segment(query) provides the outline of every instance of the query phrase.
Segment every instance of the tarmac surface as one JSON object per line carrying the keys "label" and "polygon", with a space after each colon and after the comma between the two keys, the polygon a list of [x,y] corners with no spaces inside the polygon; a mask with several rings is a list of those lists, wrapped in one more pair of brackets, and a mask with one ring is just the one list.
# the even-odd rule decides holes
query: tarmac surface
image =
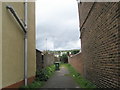
{"label": "tarmac surface", "polygon": [[80,88],[77,84],[69,74],[69,70],[68,72],[67,68],[64,67],[60,67],[60,70],[55,72],[55,73],[45,84],[42,88]]}

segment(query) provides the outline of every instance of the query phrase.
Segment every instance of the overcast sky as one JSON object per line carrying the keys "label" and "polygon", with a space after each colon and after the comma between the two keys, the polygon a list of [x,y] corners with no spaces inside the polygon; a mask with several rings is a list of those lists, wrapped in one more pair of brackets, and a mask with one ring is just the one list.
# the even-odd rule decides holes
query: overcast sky
{"label": "overcast sky", "polygon": [[76,49],[80,49],[81,44],[80,46],[79,31],[79,24],[78,9],[76,0],[37,0],[36,3],[36,36],[36,48],[40,50],[59,50],[65,50]]}

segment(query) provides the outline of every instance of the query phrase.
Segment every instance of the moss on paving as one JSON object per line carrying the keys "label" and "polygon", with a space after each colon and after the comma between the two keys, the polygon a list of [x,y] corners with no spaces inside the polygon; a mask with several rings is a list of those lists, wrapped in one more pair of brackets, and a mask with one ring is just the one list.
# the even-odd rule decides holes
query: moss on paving
{"label": "moss on paving", "polygon": [[76,82],[77,82],[81,89],[82,88],[96,88],[96,86],[94,84],[87,80],[78,73],[70,64],[64,64],[61,66],[67,67],[70,73],[70,77],[71,75]]}

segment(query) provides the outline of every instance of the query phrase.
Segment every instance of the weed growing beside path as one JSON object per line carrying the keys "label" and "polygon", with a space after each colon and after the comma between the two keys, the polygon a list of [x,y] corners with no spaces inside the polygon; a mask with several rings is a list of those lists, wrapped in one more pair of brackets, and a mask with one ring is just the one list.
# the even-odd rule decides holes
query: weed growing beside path
{"label": "weed growing beside path", "polygon": [[53,65],[50,66],[45,68],[41,70],[36,72],[36,78],[34,82],[30,84],[29,84],[26,86],[19,87],[21,88],[19,89],[26,88],[30,88],[28,89],[36,88],[40,88],[44,85],[45,81],[46,81],[54,74],[55,70],[55,66]]}
{"label": "weed growing beside path", "polygon": [[45,68],[39,71],[37,71],[36,76],[36,80],[39,81],[46,81],[54,74],[55,70],[55,66],[53,65],[50,66]]}
{"label": "weed growing beside path", "polygon": [[33,83],[26,85],[28,86],[22,86],[18,89],[22,90],[24,88],[28,89],[26,88],[30,89],[37,88],[39,88],[43,86],[44,84],[44,82],[39,81],[36,81],[32,82]]}
{"label": "weed growing beside path", "polygon": [[96,88],[96,86],[92,83],[81,76],[70,64],[63,64],[63,66],[67,67],[70,73],[70,76],[74,77],[73,78],[78,84],[81,88]]}

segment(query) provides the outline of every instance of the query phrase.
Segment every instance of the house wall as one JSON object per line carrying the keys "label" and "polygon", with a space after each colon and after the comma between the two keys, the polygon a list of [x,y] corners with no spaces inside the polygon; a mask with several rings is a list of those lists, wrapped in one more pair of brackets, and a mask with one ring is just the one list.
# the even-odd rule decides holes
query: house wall
{"label": "house wall", "polygon": [[28,68],[28,77],[35,76],[36,72],[36,45],[35,32],[36,34],[35,29],[36,31],[35,24],[35,3],[33,2],[29,2],[28,5],[28,65],[29,63]]}
{"label": "house wall", "polygon": [[2,87],[2,3],[0,1],[0,90]]}
{"label": "house wall", "polygon": [[[91,9],[94,3],[92,2],[90,3],[86,3],[78,4],[78,8],[79,8],[78,11],[81,12],[83,12],[78,14],[82,17],[79,17],[80,21],[80,27],[82,27],[82,26],[86,20],[87,16],[88,16]],[[85,10],[82,8],[79,7],[83,7],[85,8]]]}
{"label": "house wall", "polygon": [[[105,88],[110,87],[108,88],[113,88],[120,87],[120,83],[119,85],[120,79],[119,75],[120,71],[119,72],[120,65],[119,54],[120,50],[119,47],[120,43],[118,42],[120,38],[119,39],[118,28],[118,23],[120,15],[119,8],[119,3],[111,2],[112,3],[103,2],[99,2],[91,3],[85,2],[87,3],[83,3],[79,4],[80,15],[81,25],[80,24],[81,32],[82,53],[84,68],[84,74],[85,78],[97,85],[97,87]],[[85,19],[82,18],[84,17]],[[91,6],[92,4],[92,8]],[[86,15],[86,19],[85,17]],[[88,8],[90,9],[87,9]],[[83,22],[85,23],[82,23]]]}
{"label": "house wall", "polygon": [[[16,83],[19,82],[24,79],[24,34],[23,32],[12,16],[8,11],[6,8],[6,5],[11,5],[16,11],[21,19],[24,20],[24,3],[22,2],[12,2],[10,3],[4,2],[2,6],[2,25],[3,33],[2,31],[3,36],[2,37],[3,53],[2,72],[3,77],[2,84],[3,82],[3,87],[6,87]],[[34,3],[29,3],[28,6],[28,77],[36,76],[35,75],[35,70],[36,72],[35,66],[36,64],[35,59],[36,61],[35,48],[35,17],[34,13],[35,9],[34,7]]]}

